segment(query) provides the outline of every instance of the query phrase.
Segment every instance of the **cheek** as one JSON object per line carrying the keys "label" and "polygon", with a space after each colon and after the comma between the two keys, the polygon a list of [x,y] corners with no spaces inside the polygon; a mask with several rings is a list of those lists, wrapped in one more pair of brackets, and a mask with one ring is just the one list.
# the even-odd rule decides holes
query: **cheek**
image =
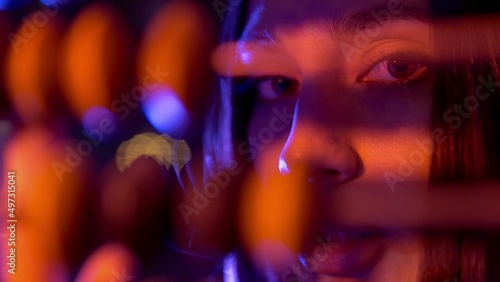
{"label": "cheek", "polygon": [[358,107],[357,112],[361,114],[365,126],[372,128],[378,128],[382,131],[393,131],[401,129],[403,127],[429,130],[431,122],[432,104],[432,90],[433,80],[432,78],[417,86],[404,86],[400,88],[390,89],[367,89],[358,94],[360,98],[356,107]]}
{"label": "cheek", "polygon": [[362,160],[364,172],[362,177],[358,180],[368,183],[375,183],[379,186],[385,187],[393,191],[399,188],[407,188],[424,187],[429,178],[429,174],[433,149],[433,144],[428,130],[422,129],[403,129],[399,131],[390,132],[366,131],[353,134],[360,136],[353,145]]}
{"label": "cheek", "polygon": [[426,83],[424,87],[396,95],[387,95],[387,93],[370,93],[363,102],[359,109],[361,127],[354,128],[350,136],[351,141],[363,164],[363,177],[359,180],[380,184],[393,190],[399,187],[406,187],[415,186],[420,187],[428,181],[434,145],[430,135],[431,129],[432,99],[430,83]]}
{"label": "cheek", "polygon": [[295,107],[295,102],[293,99],[287,100],[283,99],[282,101],[267,103],[257,102],[255,105],[250,118],[247,131],[248,140],[257,140],[253,143],[259,143],[263,151],[265,149],[266,145],[273,144],[287,137],[294,120],[293,114]]}
{"label": "cheek", "polygon": [[[393,93],[386,91],[356,93],[352,92],[351,98],[341,103],[337,100],[330,102],[326,98],[320,103],[308,105],[312,108],[307,111],[303,108],[301,110],[311,115],[319,115],[323,112],[322,119],[316,119],[322,128],[326,128],[332,138],[348,143],[359,157],[363,169],[354,183],[381,186],[392,190],[402,187],[416,186],[420,187],[428,181],[434,143],[430,137],[431,111],[432,106],[431,89],[430,84],[404,93]],[[297,100],[291,100],[268,103],[257,103],[253,110],[248,129],[248,142],[255,152],[255,169],[264,180],[269,173],[276,172],[279,167],[279,157],[288,138],[294,118],[292,114]]]}

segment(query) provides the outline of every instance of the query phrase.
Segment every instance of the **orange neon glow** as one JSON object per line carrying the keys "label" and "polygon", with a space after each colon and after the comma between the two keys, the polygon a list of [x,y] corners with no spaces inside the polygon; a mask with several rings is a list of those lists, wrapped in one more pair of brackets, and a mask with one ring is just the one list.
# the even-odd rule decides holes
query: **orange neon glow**
{"label": "orange neon glow", "polygon": [[[60,23],[56,18],[52,18],[44,25],[31,30],[29,25],[35,26],[29,20],[24,22],[17,30],[15,34],[11,34],[11,42],[6,61],[6,84],[9,96],[16,111],[25,122],[32,122],[44,119],[51,115],[55,107],[51,107],[57,83],[56,68],[53,62],[57,61],[58,49],[61,36],[61,27]],[[25,31],[29,29],[33,33],[28,36]],[[26,18],[31,20],[31,15]]]}
{"label": "orange neon glow", "polygon": [[110,108],[112,98],[127,90],[128,68],[131,61],[130,55],[131,41],[125,23],[114,7],[103,4],[94,4],[82,11],[70,28],[66,37],[62,54],[61,65],[61,83],[67,99],[79,118],[88,109],[97,105]]}
{"label": "orange neon glow", "polygon": [[125,247],[116,243],[110,243],[101,247],[91,255],[81,269],[75,281],[80,282],[92,281],[99,282],[120,281],[118,280],[131,281],[136,280],[138,265],[137,258]]}
{"label": "orange neon glow", "polygon": [[[78,235],[82,231],[73,224],[81,219],[84,187],[82,173],[86,170],[83,164],[77,169],[69,171],[64,176],[64,180],[60,181],[53,168],[54,161],[65,165],[66,152],[63,145],[48,130],[32,127],[22,131],[9,141],[5,149],[4,162],[7,167],[16,169],[16,206],[15,215],[20,223],[17,227],[17,240],[16,245],[17,265],[23,268],[14,275],[9,275],[10,281],[63,281],[67,279],[66,267],[64,263],[64,242],[68,242],[67,239]],[[67,144],[72,144],[67,139]]]}
{"label": "orange neon glow", "polygon": [[[306,220],[309,216],[310,193],[302,182],[305,170],[297,170],[295,174],[284,177],[276,169],[275,173],[269,173],[267,184],[262,184],[256,176],[251,175],[245,184],[241,199],[240,212],[241,223],[240,227],[243,244],[252,254],[255,261],[263,261],[270,262],[272,267],[287,267],[282,263],[290,262],[291,258],[289,256],[300,251],[307,232]],[[276,251],[264,253],[260,251],[263,247],[267,249],[271,248]],[[272,166],[268,161],[266,166]]]}
{"label": "orange neon glow", "polygon": [[[165,5],[147,26],[141,45],[138,57],[137,74],[139,83],[143,82],[148,74],[147,68],[157,69],[170,74],[160,81],[151,79],[148,83],[152,85],[167,85],[178,94],[179,98],[189,111],[192,111],[194,106],[198,106],[206,100],[207,80],[207,72],[209,68],[208,55],[213,44],[214,33],[212,25],[205,11],[196,5],[188,1],[175,1]],[[191,95],[199,95],[194,97]]]}

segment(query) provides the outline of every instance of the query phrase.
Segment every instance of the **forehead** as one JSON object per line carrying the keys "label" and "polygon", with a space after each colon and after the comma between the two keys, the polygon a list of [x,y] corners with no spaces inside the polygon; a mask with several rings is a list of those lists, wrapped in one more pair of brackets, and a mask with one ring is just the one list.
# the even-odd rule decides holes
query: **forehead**
{"label": "forehead", "polygon": [[338,20],[355,13],[359,17],[365,17],[364,21],[375,20],[383,20],[388,16],[394,19],[398,17],[409,16],[425,17],[428,10],[428,0],[285,0],[251,0],[247,16],[248,18],[246,30],[267,30],[272,32],[273,28],[299,26],[306,23],[312,24]]}

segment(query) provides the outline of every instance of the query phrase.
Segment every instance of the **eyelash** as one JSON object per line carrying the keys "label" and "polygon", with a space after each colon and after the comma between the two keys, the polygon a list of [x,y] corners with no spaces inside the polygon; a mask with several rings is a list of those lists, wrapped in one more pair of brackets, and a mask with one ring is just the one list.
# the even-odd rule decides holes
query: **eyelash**
{"label": "eyelash", "polygon": [[[423,55],[411,52],[397,52],[387,53],[383,50],[380,51],[380,55],[376,60],[369,59],[369,63],[366,64],[366,69],[361,75],[357,76],[356,82],[365,84],[367,86],[379,89],[401,91],[407,86],[413,85],[427,78],[431,70],[429,60]],[[387,60],[396,56],[400,56],[406,58],[410,58],[416,62],[426,67],[427,69],[425,73],[412,78],[403,79],[399,79],[392,81],[361,81],[362,77],[367,75],[371,71],[379,64]],[[264,98],[259,95],[259,86],[263,83],[268,81],[268,80],[281,78],[290,80],[297,82],[295,79],[277,75],[273,76],[269,75],[270,76],[262,76],[254,77],[250,76],[246,77],[235,77],[235,92],[241,94],[250,93],[263,101],[273,100]]]}
{"label": "eyelash", "polygon": [[[404,86],[412,85],[425,79],[431,71],[432,68],[430,63],[430,59],[424,55],[411,52],[407,52],[401,51],[389,53],[383,50],[380,50],[380,54],[376,60],[369,59],[369,63],[365,64],[366,65],[366,69],[362,74],[357,77],[356,81],[380,88],[397,88],[401,90]],[[383,62],[389,59],[398,56],[410,58],[416,62],[419,63],[427,68],[427,71],[423,74],[413,78],[405,79],[400,79],[393,81],[381,81],[375,82],[365,81],[361,81],[362,77],[367,75],[374,67]]]}
{"label": "eyelash", "polygon": [[250,95],[252,100],[258,99],[262,102],[268,102],[275,99],[267,99],[262,96],[259,92],[259,86],[263,83],[273,79],[280,79],[278,78],[288,79],[292,81],[297,82],[295,79],[289,78],[283,76],[277,75],[270,75],[266,76],[244,76],[234,77],[234,84],[233,88],[237,96],[246,96]]}

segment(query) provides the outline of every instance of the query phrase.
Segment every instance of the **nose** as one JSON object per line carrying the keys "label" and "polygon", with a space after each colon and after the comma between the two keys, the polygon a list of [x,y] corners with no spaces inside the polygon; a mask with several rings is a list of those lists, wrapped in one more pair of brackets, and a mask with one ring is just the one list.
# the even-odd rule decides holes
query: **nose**
{"label": "nose", "polygon": [[320,124],[309,122],[295,120],[287,140],[279,157],[279,169],[282,174],[292,174],[297,170],[305,168],[308,182],[330,186],[336,186],[350,181],[358,177],[361,172],[361,162],[355,150],[349,145],[347,140],[340,139],[338,135],[334,134],[335,129]]}

